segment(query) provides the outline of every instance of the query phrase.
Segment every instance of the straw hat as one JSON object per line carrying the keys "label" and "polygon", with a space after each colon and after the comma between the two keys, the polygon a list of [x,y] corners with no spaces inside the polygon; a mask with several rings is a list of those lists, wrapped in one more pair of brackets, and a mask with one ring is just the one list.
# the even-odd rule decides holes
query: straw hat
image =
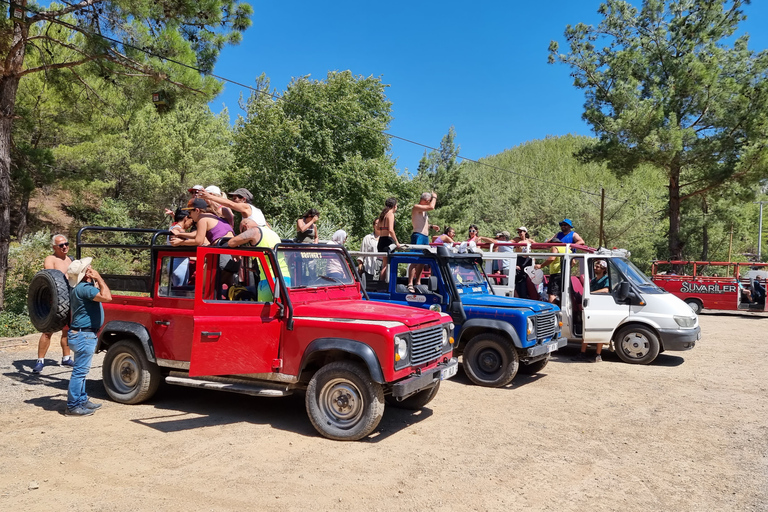
{"label": "straw hat", "polygon": [[74,288],[85,276],[86,271],[90,267],[92,260],[91,256],[81,259],[72,261],[67,270],[67,276],[70,286]]}

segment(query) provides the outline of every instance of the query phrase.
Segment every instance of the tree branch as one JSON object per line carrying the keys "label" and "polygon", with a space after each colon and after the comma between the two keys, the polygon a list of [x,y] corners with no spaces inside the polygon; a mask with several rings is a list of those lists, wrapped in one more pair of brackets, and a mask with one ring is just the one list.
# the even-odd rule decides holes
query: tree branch
{"label": "tree branch", "polygon": [[84,0],[77,4],[73,4],[65,8],[58,11],[53,11],[41,12],[27,19],[30,24],[36,22],[46,20],[51,17],[55,18],[67,14],[80,10],[84,8],[105,1],[103,0]]}
{"label": "tree branch", "polygon": [[19,78],[29,74],[49,69],[56,69],[69,68],[77,66],[97,59],[99,57],[93,56],[77,61],[62,63],[41,66],[33,68],[28,69],[18,74]]}

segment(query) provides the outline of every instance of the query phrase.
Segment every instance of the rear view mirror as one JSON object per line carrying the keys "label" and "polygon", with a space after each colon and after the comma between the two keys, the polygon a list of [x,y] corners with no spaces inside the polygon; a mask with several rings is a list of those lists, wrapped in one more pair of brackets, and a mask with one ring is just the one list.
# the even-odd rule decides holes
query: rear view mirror
{"label": "rear view mirror", "polygon": [[622,302],[626,301],[629,295],[630,291],[630,287],[628,281],[621,281],[617,288],[616,297],[618,301]]}

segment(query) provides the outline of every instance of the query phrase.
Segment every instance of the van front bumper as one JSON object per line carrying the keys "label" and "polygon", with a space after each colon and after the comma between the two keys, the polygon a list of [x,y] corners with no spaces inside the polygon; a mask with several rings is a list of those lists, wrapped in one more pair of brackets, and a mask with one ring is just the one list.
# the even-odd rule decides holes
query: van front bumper
{"label": "van front bumper", "polygon": [[700,327],[698,326],[693,329],[660,329],[658,330],[664,350],[675,351],[681,351],[693,349],[698,340],[700,340],[701,334]]}

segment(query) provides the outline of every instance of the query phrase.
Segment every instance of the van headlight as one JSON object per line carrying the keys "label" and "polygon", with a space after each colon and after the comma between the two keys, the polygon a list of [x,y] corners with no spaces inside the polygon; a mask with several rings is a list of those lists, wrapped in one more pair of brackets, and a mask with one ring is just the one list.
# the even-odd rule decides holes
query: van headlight
{"label": "van headlight", "polygon": [[402,361],[406,359],[408,355],[408,348],[406,339],[397,336],[394,338],[395,348],[395,361],[397,362]]}
{"label": "van headlight", "polygon": [[678,316],[673,316],[675,321],[680,327],[687,328],[691,328],[695,326],[696,321],[696,317]]}

